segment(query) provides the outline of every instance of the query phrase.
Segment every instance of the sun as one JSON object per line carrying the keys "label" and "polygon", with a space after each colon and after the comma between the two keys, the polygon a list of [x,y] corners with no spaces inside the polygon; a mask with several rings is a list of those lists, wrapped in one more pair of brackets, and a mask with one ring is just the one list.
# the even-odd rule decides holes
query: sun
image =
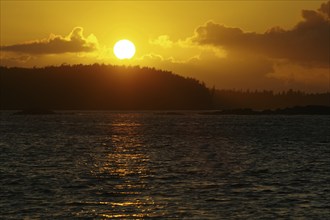
{"label": "sun", "polygon": [[135,46],[132,42],[126,39],[122,39],[124,40],[119,40],[114,46],[113,51],[115,55],[118,59],[131,59],[134,55],[136,51]]}

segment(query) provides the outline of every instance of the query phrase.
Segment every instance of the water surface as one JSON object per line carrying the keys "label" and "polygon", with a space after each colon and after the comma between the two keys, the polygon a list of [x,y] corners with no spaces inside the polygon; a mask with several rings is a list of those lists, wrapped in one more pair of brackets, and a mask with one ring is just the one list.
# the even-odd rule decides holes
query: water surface
{"label": "water surface", "polygon": [[22,116],[14,115],[10,112],[2,112],[0,132],[1,190],[0,219],[38,218],[45,219],[63,218],[120,219],[131,218],[135,219],[156,218],[191,219],[304,218],[325,219],[330,217],[330,160],[330,138],[328,132],[330,128],[330,116],[215,116],[199,115],[193,112],[186,112],[182,115],[162,115],[151,112],[66,112],[56,115]]}

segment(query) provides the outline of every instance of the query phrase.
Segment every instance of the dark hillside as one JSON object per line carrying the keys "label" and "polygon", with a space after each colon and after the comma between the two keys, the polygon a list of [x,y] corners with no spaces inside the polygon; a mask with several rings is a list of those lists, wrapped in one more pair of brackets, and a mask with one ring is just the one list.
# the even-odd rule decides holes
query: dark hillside
{"label": "dark hillside", "polygon": [[61,109],[66,110],[73,109],[96,110],[146,110],[169,109],[210,109],[212,106],[212,99],[209,91],[205,85],[194,79],[181,77],[170,72],[158,70],[151,68],[130,67],[93,64],[95,65],[78,65],[70,66],[64,65],[56,67],[34,68],[30,69],[24,68],[14,68],[0,67],[0,84],[1,92],[0,105],[1,109],[34,109],[38,108],[49,109]]}

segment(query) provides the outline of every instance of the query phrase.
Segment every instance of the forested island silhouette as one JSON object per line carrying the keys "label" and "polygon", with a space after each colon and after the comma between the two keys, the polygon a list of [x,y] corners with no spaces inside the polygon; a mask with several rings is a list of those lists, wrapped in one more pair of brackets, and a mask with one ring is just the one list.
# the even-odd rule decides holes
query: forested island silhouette
{"label": "forested island silhouette", "polygon": [[320,93],[314,94],[291,90],[277,94],[271,91],[253,91],[225,90],[209,89],[204,83],[192,78],[184,77],[171,72],[148,67],[130,66],[120,66],[99,64],[85,65],[72,65],[50,66],[40,68],[0,67],[0,108],[4,110],[35,109],[41,109],[64,110],[221,110],[250,108],[260,110],[292,107],[297,106],[330,106],[330,93]]}
{"label": "forested island silhouette", "polygon": [[209,109],[212,105],[212,98],[209,89],[202,83],[197,80],[190,78],[185,78],[167,71],[157,70],[152,68],[133,66],[119,66],[94,64],[92,65],[70,65],[52,66],[41,68],[12,68],[0,67],[1,77],[1,109],[39,109],[72,110],[82,109],[83,110],[142,110],[165,109]]}

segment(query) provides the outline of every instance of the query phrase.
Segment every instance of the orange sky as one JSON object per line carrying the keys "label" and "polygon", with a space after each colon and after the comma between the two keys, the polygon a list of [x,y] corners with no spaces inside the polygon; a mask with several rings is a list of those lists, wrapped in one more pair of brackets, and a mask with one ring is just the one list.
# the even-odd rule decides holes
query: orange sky
{"label": "orange sky", "polygon": [[[151,66],[172,71],[181,75],[193,77],[205,82],[209,86],[214,86],[220,89],[234,88],[239,89],[271,89],[275,90],[298,89],[309,91],[329,91],[329,49],[330,30],[329,1],[158,1],[19,1],[1,1],[0,39],[1,49],[1,65],[12,66],[38,66],[83,63],[100,63]],[[136,54],[132,60],[118,60],[114,55],[112,49],[116,41],[125,38],[131,40],[136,45]]]}

